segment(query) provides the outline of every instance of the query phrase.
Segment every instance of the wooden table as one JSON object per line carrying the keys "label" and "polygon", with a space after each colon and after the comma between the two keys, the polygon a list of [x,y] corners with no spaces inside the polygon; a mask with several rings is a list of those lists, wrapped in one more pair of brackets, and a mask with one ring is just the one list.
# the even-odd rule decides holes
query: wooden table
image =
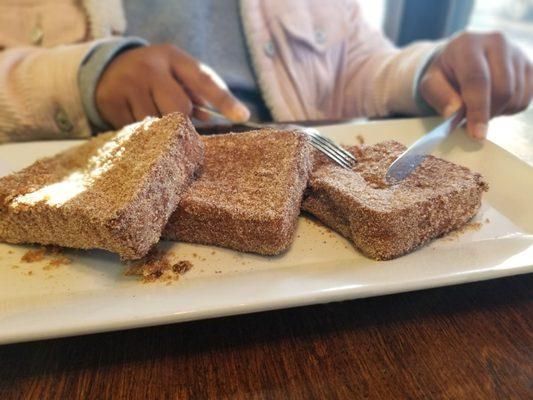
{"label": "wooden table", "polygon": [[[0,399],[123,399],[202,398],[363,399],[533,399],[533,274],[490,281],[396,295],[158,327],[6,346],[0,346]],[[508,140],[511,152],[515,141]],[[532,136],[523,136],[526,143]]]}

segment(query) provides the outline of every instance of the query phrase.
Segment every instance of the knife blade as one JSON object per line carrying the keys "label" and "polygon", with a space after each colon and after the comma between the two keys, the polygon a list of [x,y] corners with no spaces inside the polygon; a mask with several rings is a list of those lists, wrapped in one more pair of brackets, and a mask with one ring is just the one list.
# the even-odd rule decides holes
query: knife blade
{"label": "knife blade", "polygon": [[453,130],[465,121],[465,109],[461,108],[428,133],[419,139],[397,158],[389,167],[385,175],[386,181],[390,184],[396,183],[406,178],[438,145],[446,139]]}

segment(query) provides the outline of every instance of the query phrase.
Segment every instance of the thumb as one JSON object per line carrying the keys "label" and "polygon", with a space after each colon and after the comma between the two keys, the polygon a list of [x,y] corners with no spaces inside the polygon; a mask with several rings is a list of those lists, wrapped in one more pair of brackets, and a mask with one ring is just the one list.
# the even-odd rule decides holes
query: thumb
{"label": "thumb", "polygon": [[419,88],[421,97],[442,116],[447,117],[449,116],[459,109],[462,105],[462,101],[460,96],[452,86],[441,71],[437,69],[433,70],[430,69],[421,80]]}

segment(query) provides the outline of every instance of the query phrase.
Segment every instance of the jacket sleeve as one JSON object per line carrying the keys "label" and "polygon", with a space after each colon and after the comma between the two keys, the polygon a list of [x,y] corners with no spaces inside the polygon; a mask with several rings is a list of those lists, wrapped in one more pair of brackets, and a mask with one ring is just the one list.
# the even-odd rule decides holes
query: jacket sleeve
{"label": "jacket sleeve", "polygon": [[80,138],[89,136],[91,131],[82,104],[78,82],[78,71],[81,63],[99,41],[87,42],[87,43],[63,45],[52,48],[28,47],[16,47],[0,51],[0,142],[30,140],[49,138],[59,139],[64,138]]}
{"label": "jacket sleeve", "polygon": [[428,108],[424,107],[417,95],[417,87],[420,73],[430,61],[440,44],[433,42],[419,42],[402,49],[397,48],[379,31],[371,27],[364,19],[356,1],[352,1],[350,17],[351,29],[349,40],[347,77],[344,95],[343,112],[346,117],[359,116],[380,117],[397,113],[401,114],[420,115],[428,112]]}

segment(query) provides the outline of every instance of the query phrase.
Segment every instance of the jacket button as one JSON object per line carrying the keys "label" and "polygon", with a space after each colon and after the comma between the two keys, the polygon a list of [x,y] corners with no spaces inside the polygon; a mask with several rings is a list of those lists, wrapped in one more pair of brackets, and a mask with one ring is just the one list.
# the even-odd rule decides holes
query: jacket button
{"label": "jacket button", "polygon": [[41,45],[44,36],[44,32],[43,31],[40,27],[39,25],[35,25],[32,29],[30,33],[30,39],[32,44],[37,45]]}
{"label": "jacket button", "polygon": [[65,111],[61,108],[59,108],[56,112],[55,117],[55,121],[60,131],[65,133],[70,132],[73,128],[73,126]]}
{"label": "jacket button", "polygon": [[318,44],[324,44],[326,41],[326,35],[323,29],[318,29],[316,30],[315,31],[315,39]]}
{"label": "jacket button", "polygon": [[276,48],[274,43],[273,41],[269,41],[265,43],[263,47],[265,53],[267,57],[271,58],[275,56],[276,52]]}

